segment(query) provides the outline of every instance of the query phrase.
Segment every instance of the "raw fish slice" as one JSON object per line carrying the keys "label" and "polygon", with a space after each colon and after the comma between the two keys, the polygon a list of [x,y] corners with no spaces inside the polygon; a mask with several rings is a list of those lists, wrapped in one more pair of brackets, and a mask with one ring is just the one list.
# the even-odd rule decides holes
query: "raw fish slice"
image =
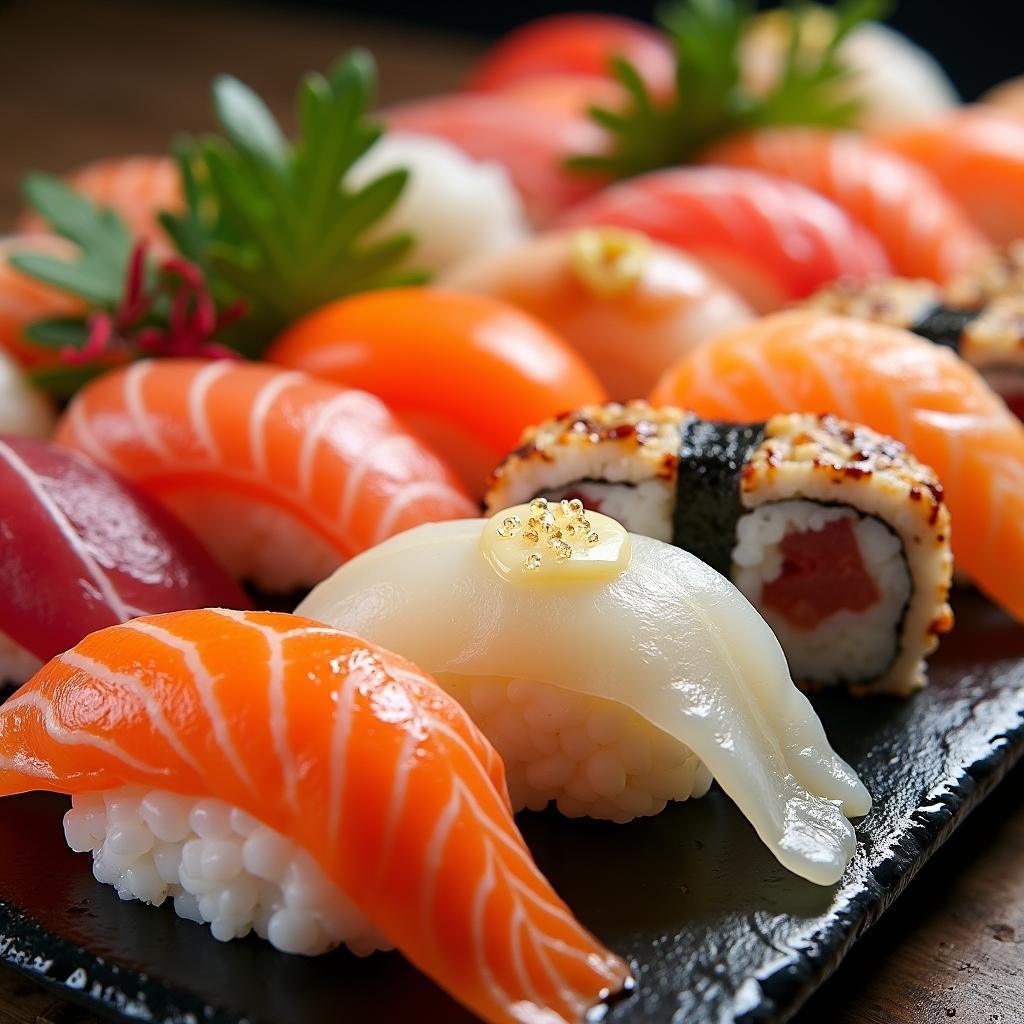
{"label": "raw fish slice", "polygon": [[[13,663],[13,651],[23,652],[18,664],[36,667],[97,629],[140,615],[213,604],[248,608],[248,598],[185,527],[156,502],[78,453],[36,441],[0,438],[0,650],[8,646],[7,656]],[[15,670],[0,655],[0,680],[23,681],[30,672]]]}
{"label": "raw fish slice", "polygon": [[0,709],[0,795],[39,789],[78,794],[144,786],[223,801],[297,843],[341,892],[416,965],[482,1018],[495,1023],[581,1021],[590,1008],[628,983],[629,969],[578,924],[534,865],[510,814],[500,760],[460,708],[414,665],[364,642],[295,616],[210,610],[150,617],[95,633],[49,664]]}
{"label": "raw fish slice", "polygon": [[749,422],[796,409],[826,410],[894,437],[938,474],[952,516],[954,557],[979,587],[1018,619],[1024,620],[1024,426],[971,367],[952,352],[899,328],[796,310],[769,317],[714,339],[666,373],[651,396],[655,404],[679,405],[708,418]]}
{"label": "raw fish slice", "polygon": [[[857,841],[845,815],[866,814],[871,800],[854,772],[832,751],[813,709],[791,680],[781,648],[768,626],[731,583],[689,553],[650,538],[628,534],[609,518],[587,511],[601,544],[615,548],[607,565],[591,552],[544,568],[542,554],[536,565],[510,565],[511,579],[497,572],[491,544],[521,507],[499,513],[492,519],[435,524],[408,531],[359,556],[314,590],[300,606],[300,613],[355,632],[418,659],[435,674],[531,680],[622,704],[697,755],[783,865],[818,884],[834,884],[850,861]],[[525,549],[508,557],[530,558]]]}
{"label": "raw fish slice", "polygon": [[910,277],[925,277],[942,283],[968,269],[988,251],[988,242],[968,218],[966,213],[926,170],[869,139],[852,133],[802,128],[767,129],[727,141],[705,154],[705,162],[760,170],[796,181],[831,199],[881,241],[896,273]]}
{"label": "raw fish slice", "polygon": [[556,222],[558,226],[613,225],[638,231],[676,247],[706,263],[760,312],[771,311],[794,299],[808,295],[836,277],[867,278],[887,273],[890,266],[880,242],[834,203],[785,178],[750,170],[691,166],[652,173],[612,186],[565,212]]}
{"label": "raw fish slice", "polygon": [[926,168],[995,244],[1006,245],[1024,236],[1024,121],[1019,117],[978,106],[959,109],[943,117],[898,128],[879,137],[879,141],[889,149]]}
{"label": "raw fish slice", "polygon": [[57,439],[119,473],[177,513],[235,575],[253,580],[264,589],[286,591],[316,583],[348,557],[396,532],[425,521],[471,515],[475,509],[448,468],[433,453],[405,430],[378,399],[364,392],[339,388],[303,375],[263,365],[191,360],[154,360],[105,375],[79,392],[59,426]]}

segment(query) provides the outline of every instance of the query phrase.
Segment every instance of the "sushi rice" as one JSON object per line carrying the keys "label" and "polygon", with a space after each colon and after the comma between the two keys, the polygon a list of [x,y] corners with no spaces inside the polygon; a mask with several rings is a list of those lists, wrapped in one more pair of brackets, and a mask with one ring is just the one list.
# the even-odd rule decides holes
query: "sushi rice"
{"label": "sushi rice", "polygon": [[310,855],[293,841],[239,809],[215,799],[197,799],[162,790],[130,786],[105,792],[76,794],[64,819],[65,840],[73,851],[93,854],[93,872],[97,881],[113,886],[122,900],[138,900],[157,907],[170,899],[178,917],[209,925],[212,936],[223,942],[255,932],[282,952],[315,956],[343,944],[358,957],[394,947],[326,876]]}

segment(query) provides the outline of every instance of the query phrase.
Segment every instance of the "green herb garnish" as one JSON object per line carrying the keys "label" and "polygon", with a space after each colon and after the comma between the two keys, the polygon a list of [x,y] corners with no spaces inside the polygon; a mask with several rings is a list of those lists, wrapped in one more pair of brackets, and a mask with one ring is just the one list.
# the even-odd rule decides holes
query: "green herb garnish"
{"label": "green herb garnish", "polygon": [[676,57],[675,90],[668,100],[653,97],[636,69],[624,58],[613,58],[611,70],[629,97],[623,110],[591,108],[590,116],[609,132],[612,141],[608,153],[573,157],[571,168],[623,178],[691,161],[712,144],[734,134],[764,127],[787,125],[807,125],[840,128],[852,126],[861,106],[847,86],[853,73],[838,56],[839,45],[860,22],[885,16],[886,0],[844,0],[835,6],[827,39],[813,49],[802,44],[804,22],[813,8],[808,3],[790,6],[790,38],[779,77],[765,92],[756,92],[743,83],[740,46],[757,10],[752,0],[687,0],[664,9],[659,18],[674,48]]}
{"label": "green herb garnish", "polygon": [[233,77],[219,76],[214,85],[214,102],[223,135],[180,144],[178,154],[187,209],[180,216],[164,214],[161,222],[183,255],[204,269],[219,300],[242,299],[248,310],[238,329],[237,346],[248,355],[257,355],[281,328],[328,301],[359,291],[422,282],[425,275],[402,268],[414,242],[408,232],[369,242],[363,236],[397,201],[409,177],[406,170],[389,171],[360,189],[347,187],[344,176],[380,137],[383,128],[367,115],[375,87],[375,68],[370,55],[358,50],[340,59],[328,76],[312,73],[303,79],[298,94],[299,133],[294,141],[288,142],[268,108],[253,91]]}

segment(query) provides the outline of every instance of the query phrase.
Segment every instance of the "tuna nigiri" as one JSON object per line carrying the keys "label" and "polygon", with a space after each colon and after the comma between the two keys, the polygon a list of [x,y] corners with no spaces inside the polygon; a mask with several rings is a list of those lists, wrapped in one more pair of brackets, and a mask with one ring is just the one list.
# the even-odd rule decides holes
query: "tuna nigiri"
{"label": "tuna nigiri", "polygon": [[79,454],[54,445],[21,439],[0,438],[0,681],[23,682],[41,663],[78,642],[89,632],[139,615],[213,604],[247,608],[249,599],[183,525],[147,496]]}
{"label": "tuna nigiri", "polygon": [[945,117],[904,126],[880,136],[879,141],[889,149],[926,168],[961,206],[989,239],[997,244],[1007,244],[1024,236],[1024,118],[978,106],[960,109]]}
{"label": "tuna nigiri", "polygon": [[556,75],[586,76],[600,80],[610,77],[613,57],[627,59],[655,95],[663,95],[672,88],[675,72],[675,64],[668,40],[652,27],[628,18],[589,13],[577,13],[551,16],[533,21],[508,34],[486,52],[474,69],[467,83],[468,89],[484,92],[502,92],[525,81]]}
{"label": "tuna nigiri", "polygon": [[575,347],[599,376],[608,393],[620,400],[647,393],[663,370],[697,344],[751,318],[751,311],[740,297],[705,270],[703,266],[672,247],[655,243],[644,235],[615,228],[588,228],[538,235],[513,248],[475,257],[456,266],[441,280],[445,286],[494,296],[521,308],[545,322]]}
{"label": "tuna nigiri", "polygon": [[58,427],[57,439],[127,478],[179,515],[231,572],[271,591],[288,591],[317,582],[353,554],[419,522],[473,515],[474,508],[447,465],[402,427],[378,399],[362,391],[342,389],[299,373],[233,361],[157,360],[139,362],[98,379],[78,393]]}
{"label": "tuna nigiri", "polygon": [[147,617],[97,632],[48,664],[0,709],[0,796],[41,789],[73,795],[64,830],[72,849],[93,852],[95,877],[117,887],[120,896],[158,905],[171,896],[178,915],[207,922],[221,941],[255,930],[285,952],[315,954],[346,942],[359,955],[393,946],[484,1020],[498,1024],[528,1021],[580,1022],[591,1008],[628,983],[629,969],[582,928],[536,868],[511,818],[500,759],[459,707],[415,666],[373,646],[313,622],[288,615],[211,610]]}
{"label": "tuna nigiri", "polygon": [[830,201],[797,184],[769,174],[725,168],[683,168],[651,173],[609,188],[567,211],[557,222],[558,226],[613,225],[639,231],[699,258],[762,313],[807,295],[838,276],[864,278],[886,273],[890,266],[879,241]]}
{"label": "tuna nigiri", "polygon": [[[119,215],[134,236],[150,240],[162,252],[170,252],[170,245],[158,220],[161,211],[179,213],[183,203],[179,173],[175,160],[164,156],[140,155],[99,160],[70,172],[66,179],[69,186],[99,206],[111,208]],[[34,213],[22,217],[21,230],[32,231],[46,230],[47,224]]]}
{"label": "tuna nigiri", "polygon": [[480,495],[493,462],[517,443],[518,436],[537,414],[548,415],[577,403],[581,395],[605,394],[600,383],[581,357],[552,331],[526,313],[494,298],[442,289],[409,288],[372,292],[332,302],[290,326],[268,351],[267,359],[338,384],[365,389],[380,398],[457,469],[471,492]]}
{"label": "tuna nigiri", "polygon": [[67,259],[74,255],[76,248],[71,242],[56,236],[36,233],[6,236],[0,239],[0,350],[7,350],[22,366],[33,367],[53,360],[53,350],[33,345],[26,335],[26,329],[32,322],[51,318],[80,316],[86,308],[82,300],[32,279],[13,267],[8,260],[15,253],[37,253]]}
{"label": "tuna nigiri", "polygon": [[405,532],[351,561],[313,591],[298,611],[420,659],[446,689],[461,700],[504,758],[514,807],[542,808],[553,799],[564,814],[624,820],[660,812],[666,801],[703,796],[715,776],[783,866],[821,885],[838,880],[857,845],[846,815],[866,814],[871,800],[854,772],[833,752],[812,707],[792,682],[782,650],[768,626],[731,583],[693,555],[658,540],[628,533],[613,519],[576,503],[537,501],[479,520],[432,524]]}
{"label": "tuna nigiri", "polygon": [[1024,619],[1024,426],[970,366],[952,352],[899,328],[801,310],[769,317],[709,342],[665,374],[651,397],[656,403],[680,405],[710,418],[750,422],[795,409],[827,410],[899,439],[919,459],[938,472],[952,516],[954,556],[981,589],[1019,619]]}
{"label": "tuna nigiri", "polygon": [[755,169],[790,178],[830,198],[881,241],[897,274],[923,277],[942,282],[965,270],[986,253],[988,243],[963,210],[925,169],[857,134],[805,128],[768,129],[724,142],[705,155],[706,162]]}

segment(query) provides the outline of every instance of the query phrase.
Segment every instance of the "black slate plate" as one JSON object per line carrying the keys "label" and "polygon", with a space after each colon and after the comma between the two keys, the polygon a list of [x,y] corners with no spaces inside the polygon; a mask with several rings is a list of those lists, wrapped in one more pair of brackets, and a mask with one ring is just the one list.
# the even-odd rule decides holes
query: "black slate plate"
{"label": "black slate plate", "polygon": [[[521,824],[541,867],[587,925],[634,964],[638,992],[609,1011],[612,1024],[637,1021],[763,1024],[786,1021],[835,967],[853,942],[888,906],[927,859],[1024,752],[1024,631],[975,595],[959,595],[958,627],[932,665],[932,686],[911,700],[853,701],[835,694],[815,699],[834,745],[856,767],[875,798],[875,809],[859,826],[860,850],[842,882],[831,891],[805,883],[781,869],[721,792],[627,826],[563,821],[553,814],[521,816]],[[92,879],[89,859],[66,850],[59,821],[68,801],[56,796],[30,795],[0,802],[0,957],[116,1019],[222,1024],[311,1024],[340,1019],[463,1023],[469,1016],[394,953],[359,961],[342,952],[314,960],[283,956],[254,938],[221,946],[201,926],[177,920],[172,911],[123,902]]]}

